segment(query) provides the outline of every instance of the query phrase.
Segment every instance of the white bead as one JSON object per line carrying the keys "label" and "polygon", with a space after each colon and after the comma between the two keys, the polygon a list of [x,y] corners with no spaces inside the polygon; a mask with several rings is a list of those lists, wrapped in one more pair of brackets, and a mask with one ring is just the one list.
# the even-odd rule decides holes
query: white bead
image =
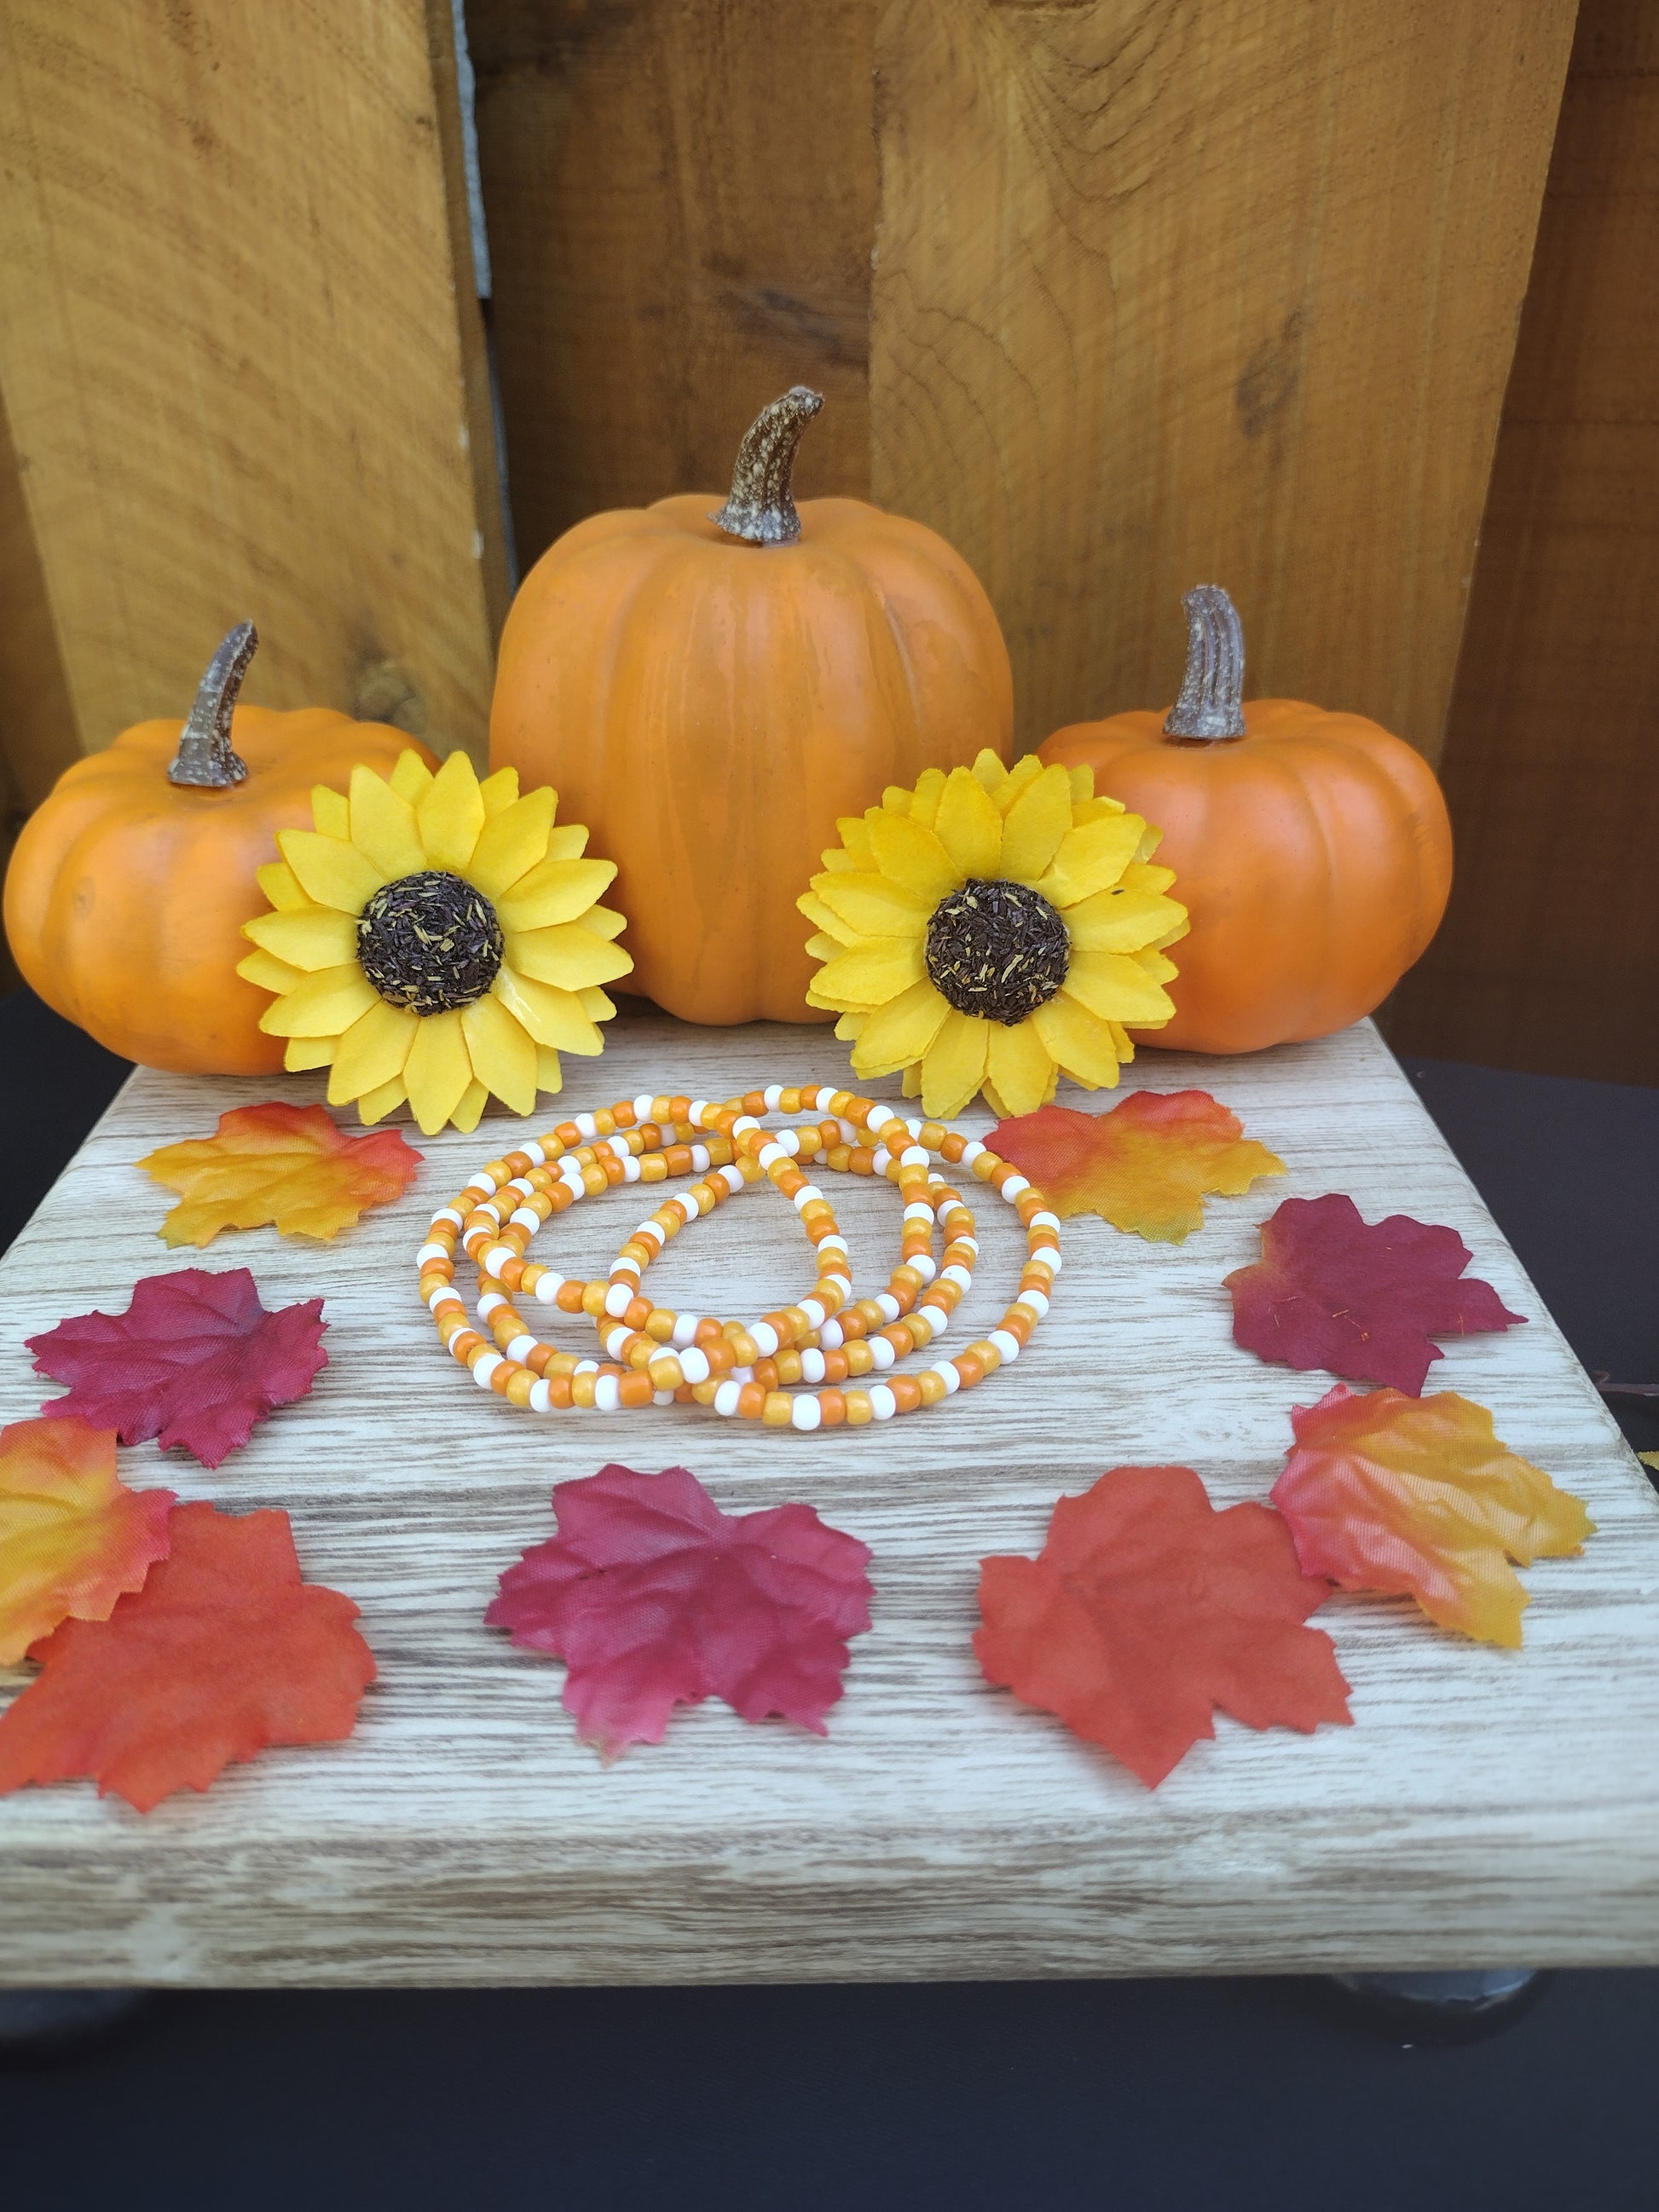
{"label": "white bead", "polygon": [[800,1302],[799,1310],[805,1318],[809,1328],[815,1330],[820,1328],[827,1318],[827,1310],[819,1299],[809,1297]]}
{"label": "white bead", "polygon": [[709,1169],[710,1157],[707,1146],[694,1143],[690,1147],[692,1170],[701,1174]]}
{"label": "white bead", "polygon": [[898,1299],[887,1291],[878,1295],[874,1301],[884,1321],[891,1322],[899,1319],[902,1310]]}
{"label": "white bead", "polygon": [[585,1140],[591,1140],[598,1135],[596,1121],[592,1114],[588,1112],[580,1112],[572,1118],[580,1135]]}
{"label": "white bead", "polygon": [[528,1207],[521,1207],[514,1210],[509,1218],[512,1222],[524,1226],[533,1234],[539,1231],[543,1224],[538,1215]]}
{"label": "white bead", "polygon": [[612,1413],[620,1408],[619,1379],[614,1376],[602,1376],[596,1382],[594,1395],[594,1410]]}
{"label": "white bead", "polygon": [[791,1407],[791,1425],[796,1431],[815,1431],[820,1426],[823,1409],[816,1395],[803,1393],[795,1396]]}
{"label": "white bead", "polygon": [[526,1197],[533,1194],[535,1186],[524,1177],[516,1176],[502,1188]]}
{"label": "white bead", "polygon": [[997,1348],[1004,1364],[1012,1364],[1019,1356],[1021,1346],[1018,1339],[1011,1333],[1000,1328],[990,1332],[987,1340]]}
{"label": "white bead", "polygon": [[485,1292],[477,1298],[477,1310],[479,1318],[487,1320],[493,1312],[507,1303],[503,1293],[493,1291]]}
{"label": "white bead", "polygon": [[787,1160],[789,1156],[775,1139],[762,1147],[757,1156],[758,1164],[763,1170],[769,1173],[773,1167]]}
{"label": "white bead", "polygon": [[432,1215],[431,1226],[435,1230],[441,1222],[459,1228],[464,1225],[464,1216],[454,1207],[446,1206],[439,1209]]}
{"label": "white bead", "polygon": [[710,1111],[709,1103],[705,1100],[694,1100],[690,1102],[688,1119],[693,1124],[700,1127],[703,1125],[705,1117]]}
{"label": "white bead", "polygon": [[552,1411],[550,1385],[546,1377],[540,1377],[532,1384],[529,1395],[528,1404],[532,1410],[544,1413]]}
{"label": "white bead", "polygon": [[832,1318],[823,1324],[819,1331],[821,1346],[827,1350],[839,1349],[845,1341],[844,1332],[840,1322]]}
{"label": "white bead", "polygon": [[719,1179],[724,1182],[729,1192],[734,1195],[738,1194],[744,1186],[741,1170],[733,1163],[718,1170]]}
{"label": "white bead", "polygon": [[901,1166],[929,1166],[931,1158],[926,1149],[918,1146],[912,1146],[905,1149],[899,1156]]}
{"label": "white bead", "polygon": [[499,1279],[504,1265],[519,1255],[511,1249],[502,1243],[491,1247],[486,1254],[484,1261],[485,1272],[492,1277]]}
{"label": "white bead", "polygon": [[862,1144],[864,1133],[856,1124],[845,1117],[838,1117],[838,1127],[842,1140],[849,1145]]}
{"label": "white bead", "polygon": [[742,1386],[736,1379],[728,1378],[718,1385],[713,1402],[714,1411],[719,1414],[728,1418],[736,1415]]}
{"label": "white bead", "polygon": [[1052,1276],[1056,1276],[1062,1271],[1063,1262],[1060,1251],[1054,1248],[1043,1248],[1029,1255],[1026,1264],[1045,1266]]}
{"label": "white bead", "polygon": [[607,1291],[604,1309],[605,1313],[613,1317],[620,1317],[626,1310],[635,1294],[633,1288],[625,1282],[613,1283]]}
{"label": "white bead", "polygon": [[625,1160],[633,1156],[626,1138],[619,1133],[605,1140],[605,1148],[608,1148],[618,1160]]}
{"label": "white bead", "polygon": [[653,1405],[661,1406],[675,1402],[676,1393],[672,1389],[653,1391]]}
{"label": "white bead", "polygon": [[935,1335],[942,1334],[947,1330],[950,1316],[947,1308],[929,1303],[924,1303],[916,1309],[919,1315],[930,1323]]}
{"label": "white bead", "polygon": [[733,1367],[729,1379],[742,1386],[754,1381],[754,1371],[752,1366],[740,1366]]}
{"label": "white bead", "polygon": [[811,1103],[812,1109],[823,1113],[827,1113],[831,1110],[836,1092],[830,1086],[821,1086],[812,1095]]}
{"label": "white bead", "polygon": [[885,1176],[892,1160],[892,1155],[885,1145],[878,1145],[873,1152],[872,1173],[876,1176],[881,1177]]}
{"label": "white bead", "polygon": [[452,1249],[447,1244],[431,1241],[419,1248],[416,1256],[417,1267],[422,1267],[433,1260],[445,1260],[453,1258]]}
{"label": "white bead", "polygon": [[683,1313],[676,1319],[671,1341],[678,1348],[693,1344],[702,1316],[695,1314]]}
{"label": "white bead", "polygon": [[869,1388],[868,1395],[874,1420],[885,1420],[893,1417],[896,1411],[896,1401],[891,1389],[886,1384],[877,1384]]}
{"label": "white bead", "polygon": [[459,1295],[451,1285],[447,1285],[433,1291],[428,1299],[429,1310],[435,1314],[447,1304],[453,1303],[458,1307],[464,1307]]}
{"label": "white bead", "polygon": [[938,1279],[955,1283],[965,1291],[971,1285],[971,1277],[966,1269],[958,1264],[953,1263],[940,1270]]}
{"label": "white bead", "polygon": [[947,1358],[936,1363],[930,1370],[939,1376],[944,1383],[947,1395],[954,1394],[961,1388],[961,1376],[952,1361]]}
{"label": "white bead", "polygon": [[697,1385],[708,1380],[711,1370],[707,1354],[699,1347],[690,1346],[682,1350],[679,1355],[681,1366],[685,1382]]}
{"label": "white bead", "polygon": [[541,1277],[537,1282],[534,1293],[538,1301],[550,1304],[555,1303],[565,1279],[550,1273]]}
{"label": "white bead", "polygon": [[890,1341],[879,1334],[874,1334],[867,1340],[874,1368],[877,1371],[884,1371],[892,1367],[896,1358],[895,1349]]}
{"label": "white bead", "polygon": [[466,1187],[467,1191],[477,1191],[485,1197],[492,1194],[498,1187],[496,1180],[487,1170],[480,1170],[475,1173]]}
{"label": "white bead", "polygon": [[819,1288],[822,1292],[837,1292],[843,1303],[852,1296],[852,1285],[850,1277],[836,1270],[820,1277]]}
{"label": "white bead", "polygon": [[608,1357],[620,1363],[624,1359],[631,1332],[625,1328],[620,1328],[603,1334],[602,1338]]}
{"label": "white bead", "polygon": [[766,1087],[763,1094],[767,1110],[771,1113],[780,1110],[782,1091],[782,1086],[773,1085]]}
{"label": "white bead", "polygon": [[742,1134],[760,1129],[760,1123],[755,1117],[746,1115],[740,1115],[733,1123],[732,1135],[734,1141]]}
{"label": "white bead", "polygon": [[780,1340],[776,1330],[771,1324],[763,1322],[756,1323],[749,1332],[759,1352],[763,1356],[769,1356],[778,1352]]}
{"label": "white bead", "polygon": [[875,1133],[892,1121],[902,1119],[891,1106],[881,1102],[877,1102],[872,1105],[864,1125],[871,1133]]}
{"label": "white bead", "polygon": [[802,1378],[806,1383],[819,1384],[825,1380],[827,1370],[826,1364],[822,1350],[806,1349],[800,1353]]}
{"label": "white bead", "polygon": [[791,1129],[779,1133],[775,1140],[778,1146],[787,1157],[793,1158],[799,1154],[801,1140],[797,1131]]}
{"label": "white bead", "polygon": [[823,1194],[821,1188],[809,1182],[793,1194],[792,1202],[798,1212],[803,1212],[808,1205],[823,1198]]}
{"label": "white bead", "polygon": [[666,1241],[666,1233],[659,1223],[653,1218],[643,1221],[633,1233],[635,1237],[647,1237],[654,1240],[660,1251]]}
{"label": "white bead", "polygon": [[981,1249],[977,1238],[971,1234],[962,1234],[952,1237],[951,1241],[969,1250],[976,1257]]}
{"label": "white bead", "polygon": [[960,1165],[970,1167],[975,1161],[984,1154],[987,1146],[977,1140],[970,1139],[964,1147],[961,1158]]}
{"label": "white bead", "polygon": [[1041,1319],[1049,1310],[1049,1300],[1044,1293],[1035,1290],[1025,1290],[1015,1299],[1014,1304],[1030,1312],[1035,1319]]}
{"label": "white bead", "polygon": [[1032,1187],[1029,1180],[1021,1175],[1018,1174],[1006,1180],[1000,1187],[1000,1195],[1005,1200],[1011,1203]]}
{"label": "white bead", "polygon": [[523,1141],[518,1148],[535,1164],[544,1164],[546,1158],[545,1148],[538,1139],[530,1139]]}
{"label": "white bead", "polygon": [[907,1203],[902,1211],[902,1218],[906,1221],[923,1221],[932,1224],[935,1218],[934,1208],[927,1202],[919,1200]]}
{"label": "white bead", "polygon": [[472,1367],[472,1378],[480,1388],[489,1389],[489,1376],[504,1363],[499,1352],[490,1351],[483,1354]]}
{"label": "white bead", "polygon": [[573,1374],[594,1373],[598,1371],[599,1363],[591,1358],[584,1358],[579,1360],[573,1370]]}
{"label": "white bead", "polygon": [[1052,1211],[1045,1209],[1034,1213],[1027,1225],[1028,1229],[1041,1227],[1050,1229],[1058,1233],[1061,1226],[1059,1217]]}
{"label": "white bead", "polygon": [[818,1241],[816,1250],[819,1252],[828,1251],[838,1251],[843,1255],[848,1255],[849,1248],[843,1236],[833,1232]]}
{"label": "white bead", "polygon": [[641,1170],[640,1160],[629,1153],[623,1158],[623,1177],[625,1183],[635,1182],[641,1179]]}
{"label": "white bead", "polygon": [[642,1123],[649,1121],[652,1118],[653,1096],[649,1094],[641,1094],[633,1100],[632,1103],[636,1121]]}
{"label": "white bead", "polygon": [[630,1275],[636,1284],[641,1274],[641,1263],[628,1255],[620,1255],[611,1262],[610,1275],[613,1281],[624,1273]]}
{"label": "white bead", "polygon": [[920,1275],[924,1282],[932,1283],[937,1272],[937,1264],[929,1254],[921,1254],[911,1258],[907,1264]]}

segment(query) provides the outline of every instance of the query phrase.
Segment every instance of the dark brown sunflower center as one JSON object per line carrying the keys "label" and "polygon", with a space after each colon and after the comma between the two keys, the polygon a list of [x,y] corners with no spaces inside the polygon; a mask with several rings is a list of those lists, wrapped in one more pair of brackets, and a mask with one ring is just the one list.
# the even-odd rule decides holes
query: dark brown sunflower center
{"label": "dark brown sunflower center", "polygon": [[929,975],[942,995],[958,1011],[1012,1026],[1026,1018],[1059,992],[1068,971],[1070,943],[1065,926],[1054,907],[1036,890],[1012,881],[969,879],[936,907],[927,928],[926,962]]}
{"label": "dark brown sunflower center", "polygon": [[502,963],[503,935],[493,906],[483,895],[454,873],[430,869],[412,874],[385,885],[370,898],[358,921],[358,957],[365,975],[385,1000],[425,1016],[465,1006],[487,994]]}

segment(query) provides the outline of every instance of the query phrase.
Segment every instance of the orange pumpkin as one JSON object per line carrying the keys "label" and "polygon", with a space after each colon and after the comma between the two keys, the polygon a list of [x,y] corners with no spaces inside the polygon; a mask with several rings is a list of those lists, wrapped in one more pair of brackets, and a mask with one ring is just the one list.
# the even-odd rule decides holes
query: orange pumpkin
{"label": "orange pumpkin", "polygon": [[1142,1041],[1160,1047],[1231,1054],[1328,1034],[1371,1012],[1427,946],[1444,911],[1451,881],[1451,829],[1434,772],[1410,746],[1367,719],[1286,699],[1243,702],[1243,647],[1238,617],[1224,591],[1208,585],[1186,593],[1190,647],[1181,696],[1169,714],[1136,711],[1057,731],[1038,750],[1044,761],[1091,767],[1097,788],[1164,829],[1157,860],[1176,871],[1176,893],[1190,911],[1190,933],[1176,950],[1176,1018]]}
{"label": "orange pumpkin", "polygon": [[491,722],[490,763],[559,789],[561,810],[589,824],[595,846],[619,864],[615,901],[628,915],[637,989],[694,1023],[832,1019],[804,1001],[813,969],[794,902],[837,837],[836,818],[862,812],[889,785],[910,787],[925,769],[970,763],[983,747],[1010,757],[1012,678],[989,599],[965,562],[931,530],[848,498],[793,501],[791,478],[799,438],[822,398],[799,386],[764,410],[742,441],[730,500],[711,516],[714,495],[684,495],[587,519],[549,548],[522,583],[503,631]]}
{"label": "orange pumpkin", "polygon": [[210,665],[188,720],[140,723],[68,769],[21,832],[5,880],[3,923],[18,969],[38,996],[114,1053],[147,1066],[187,1073],[261,1075],[283,1067],[284,1041],[258,1029],[270,996],[235,972],[248,950],[241,925],[268,908],[255,870],[276,858],[276,832],[310,825],[312,786],[343,783],[358,761],[387,771],[413,741],[399,730],[323,708],[279,713],[234,703],[258,636],[247,623],[228,635]]}

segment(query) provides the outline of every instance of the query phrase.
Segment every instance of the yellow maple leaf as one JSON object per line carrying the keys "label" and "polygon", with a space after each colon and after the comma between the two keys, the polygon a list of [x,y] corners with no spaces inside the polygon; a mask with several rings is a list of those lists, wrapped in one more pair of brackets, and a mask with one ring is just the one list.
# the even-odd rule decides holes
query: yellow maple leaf
{"label": "yellow maple leaf", "polygon": [[68,1617],[88,1621],[108,1620],[118,1596],[142,1588],[152,1564],[169,1553],[168,1520],[175,1497],[170,1491],[131,1492],[116,1476],[116,1434],[71,1416],[29,1419],[0,1429],[0,1665],[12,1665]]}
{"label": "yellow maple leaf", "polygon": [[273,1103],[223,1113],[213,1138],[185,1141],[157,1150],[137,1164],[181,1197],[158,1231],[170,1247],[208,1244],[222,1229],[275,1225],[282,1234],[328,1239],[357,1221],[364,1209],[392,1202],[408,1188],[422,1157],[393,1129],[354,1139],[342,1133],[323,1107]]}

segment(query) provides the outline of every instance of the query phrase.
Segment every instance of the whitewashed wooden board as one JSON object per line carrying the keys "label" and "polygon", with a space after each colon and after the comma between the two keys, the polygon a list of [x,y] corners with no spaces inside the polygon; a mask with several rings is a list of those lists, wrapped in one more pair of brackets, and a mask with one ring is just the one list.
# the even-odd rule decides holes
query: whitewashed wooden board
{"label": "whitewashed wooden board", "polygon": [[[860,1431],[782,1436],[687,1408],[539,1419],[483,1394],[442,1353],[413,1290],[410,1259],[428,1214],[522,1125],[499,1120],[432,1142],[413,1194],[325,1247],[252,1231],[169,1255],[155,1234],[169,1200],[132,1164],[155,1145],[210,1131],[223,1107],[321,1087],[135,1075],[0,1268],[0,1417],[27,1416],[43,1395],[21,1340],[70,1312],[124,1309],[136,1278],[179,1266],[251,1267],[268,1306],[325,1292],[330,1363],[308,1399],[275,1415],[216,1474],[149,1446],[122,1453],[124,1476],[238,1508],[288,1508],[307,1575],[357,1599],[380,1672],[349,1744],[272,1753],[143,1816],[78,1783],[0,1799],[0,1982],[64,1984],[401,1984],[939,1978],[1659,1961],[1659,1504],[1476,1194],[1368,1023],[1331,1040],[1227,1062],[1144,1053],[1127,1085],[1212,1087],[1289,1165],[1178,1248],[1148,1245],[1091,1219],[1068,1224],[1055,1306],[1019,1364],[938,1411]],[[1352,1687],[1353,1728],[1254,1734],[1224,1718],[1154,1795],[1053,1721],[984,1685],[969,1647],[980,1557],[1039,1548],[1053,1500],[1118,1463],[1190,1464],[1219,1504],[1266,1494],[1290,1443],[1289,1413],[1329,1382],[1261,1364],[1232,1345],[1224,1274],[1257,1255],[1256,1226],[1285,1195],[1328,1192],[1455,1226],[1524,1328],[1453,1345],[1432,1378],[1492,1407],[1500,1437],[1587,1499],[1600,1530],[1581,1559],[1540,1563],[1519,1654],[1434,1632],[1407,1603],[1338,1596],[1321,1613]],[[499,1571],[551,1532],[550,1488],[616,1457],[642,1470],[687,1464],[729,1510],[804,1499],[873,1547],[877,1601],[824,1741],[781,1723],[750,1727],[712,1700],[608,1769],[577,1741],[559,1699],[564,1671],[481,1625]],[[567,1064],[566,1112],[652,1088],[722,1097],[769,1081],[846,1081],[844,1051],[827,1030],[697,1030],[642,1014],[619,1020],[602,1062]],[[811,1273],[793,1212],[762,1189],[686,1231],[654,1272],[664,1297],[730,1315],[800,1294]],[[599,1271],[647,1206],[635,1191],[592,1203],[544,1234],[537,1250],[566,1272]],[[896,1249],[893,1193],[833,1178],[863,1289],[881,1286]],[[985,1195],[981,1268],[963,1320],[979,1334],[1005,1305],[1019,1253],[1012,1214]]]}

